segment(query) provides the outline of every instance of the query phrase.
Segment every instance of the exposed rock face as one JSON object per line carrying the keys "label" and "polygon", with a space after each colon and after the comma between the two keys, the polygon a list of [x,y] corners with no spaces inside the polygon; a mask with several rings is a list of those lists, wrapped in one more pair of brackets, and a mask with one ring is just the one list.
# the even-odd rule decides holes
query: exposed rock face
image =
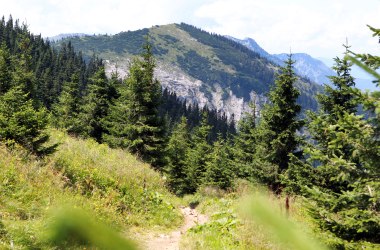
{"label": "exposed rock face", "polygon": [[197,79],[192,78],[179,69],[172,66],[162,65],[164,64],[160,64],[156,67],[155,74],[156,78],[161,82],[162,87],[167,89],[172,92],[174,92],[180,97],[184,98],[188,102],[192,104],[197,104],[201,107],[207,106],[212,107],[209,101],[205,95],[201,90],[201,88],[204,83]]}
{"label": "exposed rock face", "polygon": [[[141,53],[141,45],[147,41],[143,38],[149,34],[157,64],[155,75],[164,88],[176,93],[179,97],[185,99],[189,103],[196,103],[202,107],[206,105],[210,108],[224,113],[230,118],[240,119],[242,114],[249,110],[248,103],[253,100],[256,104],[257,112],[267,100],[266,95],[275,82],[275,75],[279,68],[276,62],[282,63],[281,60],[271,55],[264,50],[252,39],[247,39],[242,45],[219,35],[209,33],[190,25],[182,23],[156,26],[146,29],[124,32],[109,36],[105,35],[77,37],[70,37],[57,43],[57,47],[63,42],[70,41],[73,46],[89,59],[95,53],[106,62],[106,68],[109,74],[116,69],[121,77],[125,77],[128,72],[128,67],[131,57]],[[305,110],[318,108],[315,98],[315,94],[321,91],[322,87],[306,79],[301,79],[296,84],[301,93],[299,102]]]}
{"label": "exposed rock face", "polygon": [[[157,66],[155,70],[155,76],[160,82],[163,88],[165,88],[172,92],[174,92],[189,103],[193,104],[197,104],[201,107],[207,106],[208,107],[225,113],[230,120],[233,116],[236,121],[240,120],[243,114],[250,111],[248,102],[245,102],[243,98],[238,97],[229,90],[227,96],[219,84],[214,84],[213,89],[211,92],[211,98],[208,98],[202,88],[206,86],[201,80],[195,79],[189,76],[177,67],[170,65],[166,65],[162,63],[157,63]],[[126,60],[122,63],[116,63],[106,60],[105,62],[107,74],[110,76],[112,72],[117,71],[120,77],[124,79],[127,75],[130,60]],[[257,113],[267,101],[267,97],[264,96],[251,91],[250,96],[251,101],[256,103]]]}

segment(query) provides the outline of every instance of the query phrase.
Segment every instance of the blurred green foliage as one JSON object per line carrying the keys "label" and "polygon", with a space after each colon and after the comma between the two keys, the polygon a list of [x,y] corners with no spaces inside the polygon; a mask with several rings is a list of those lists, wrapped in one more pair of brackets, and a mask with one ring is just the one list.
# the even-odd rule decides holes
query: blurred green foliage
{"label": "blurred green foliage", "polygon": [[64,249],[71,248],[76,245],[79,246],[83,246],[94,247],[98,249],[129,250],[137,249],[135,245],[129,240],[117,233],[112,229],[101,223],[96,221],[89,215],[77,209],[63,208],[52,218],[54,218],[53,222],[49,225],[47,233],[47,241],[51,244]]}

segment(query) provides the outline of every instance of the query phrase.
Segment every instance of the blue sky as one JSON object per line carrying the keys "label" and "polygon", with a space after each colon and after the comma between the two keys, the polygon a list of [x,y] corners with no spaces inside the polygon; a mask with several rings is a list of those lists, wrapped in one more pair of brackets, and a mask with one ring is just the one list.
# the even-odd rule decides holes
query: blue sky
{"label": "blue sky", "polygon": [[81,33],[96,34],[103,33],[114,34],[121,31],[134,30],[155,25],[182,22],[190,23],[209,31],[225,35],[230,35],[240,38],[250,37],[254,39],[266,50],[270,53],[288,52],[290,48],[294,52],[306,52],[315,57],[321,57],[330,58],[341,55],[343,51],[342,45],[347,38],[354,51],[378,54],[380,47],[375,39],[371,37],[371,33],[366,27],[366,23],[380,28],[380,0],[231,0],[111,0],[0,0],[0,14],[7,16],[11,14],[22,21],[27,22],[31,31],[44,36],[52,36],[62,33]]}

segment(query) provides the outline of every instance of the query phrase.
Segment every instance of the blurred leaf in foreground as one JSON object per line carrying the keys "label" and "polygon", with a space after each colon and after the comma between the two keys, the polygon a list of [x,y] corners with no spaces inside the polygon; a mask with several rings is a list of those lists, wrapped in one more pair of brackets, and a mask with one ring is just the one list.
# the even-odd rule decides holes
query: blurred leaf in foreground
{"label": "blurred leaf in foreground", "polygon": [[254,198],[251,198],[243,203],[243,212],[250,218],[255,222],[263,226],[269,233],[274,235],[279,241],[281,243],[293,250],[323,250],[328,249],[322,245],[311,238],[303,232],[293,223],[288,220],[282,215],[280,211],[276,211],[273,206],[268,200],[269,199],[262,196],[258,196]]}
{"label": "blurred leaf in foreground", "polygon": [[129,240],[122,237],[112,229],[98,222],[93,219],[82,211],[77,209],[68,209],[66,208],[59,211],[54,218],[54,221],[49,226],[47,234],[48,234],[48,241],[53,245],[66,248],[74,246],[82,245],[94,247],[99,249],[128,250],[132,250],[136,249],[135,245]]}

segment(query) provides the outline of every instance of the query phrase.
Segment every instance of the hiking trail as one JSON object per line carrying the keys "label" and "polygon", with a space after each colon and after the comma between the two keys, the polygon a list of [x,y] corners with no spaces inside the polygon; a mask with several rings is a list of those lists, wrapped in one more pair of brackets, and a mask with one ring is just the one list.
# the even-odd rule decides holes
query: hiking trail
{"label": "hiking trail", "polygon": [[181,206],[180,210],[184,217],[184,222],[182,226],[174,231],[167,234],[159,234],[157,233],[153,235],[149,235],[145,243],[144,249],[151,250],[179,250],[179,243],[183,234],[185,234],[187,230],[194,226],[198,224],[205,224],[208,220],[208,216],[199,213],[194,209],[188,207]]}

